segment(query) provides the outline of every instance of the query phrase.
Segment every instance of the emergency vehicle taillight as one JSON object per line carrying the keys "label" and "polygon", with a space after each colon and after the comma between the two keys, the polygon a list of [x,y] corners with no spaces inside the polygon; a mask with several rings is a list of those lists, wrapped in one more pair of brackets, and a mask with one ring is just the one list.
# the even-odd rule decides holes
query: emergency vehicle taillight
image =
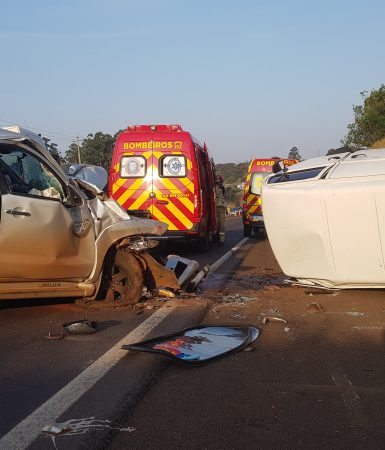
{"label": "emergency vehicle taillight", "polygon": [[195,191],[194,194],[194,217],[198,217],[199,219],[201,212],[201,204],[200,191]]}

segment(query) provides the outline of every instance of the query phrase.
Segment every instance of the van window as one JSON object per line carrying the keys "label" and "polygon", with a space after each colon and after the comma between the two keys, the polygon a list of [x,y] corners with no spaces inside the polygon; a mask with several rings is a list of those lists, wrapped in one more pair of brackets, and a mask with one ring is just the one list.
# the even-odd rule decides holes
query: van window
{"label": "van window", "polygon": [[268,184],[272,184],[293,181],[299,181],[309,179],[313,179],[317,177],[326,167],[320,167],[318,168],[313,168],[295,172],[284,172],[273,176],[268,180]]}
{"label": "van window", "polygon": [[130,178],[134,177],[137,178],[145,177],[146,173],[146,159],[142,156],[122,156],[120,163],[120,176],[123,178]]}
{"label": "van window", "polygon": [[182,155],[172,155],[168,156],[165,156],[160,159],[160,173],[162,177],[177,177],[179,178],[186,177],[187,173],[186,166],[186,158]]}
{"label": "van window", "polygon": [[261,195],[261,190],[263,182],[263,181],[267,176],[271,175],[271,172],[255,172],[257,173],[252,173],[250,183],[250,192],[253,194],[257,195]]}

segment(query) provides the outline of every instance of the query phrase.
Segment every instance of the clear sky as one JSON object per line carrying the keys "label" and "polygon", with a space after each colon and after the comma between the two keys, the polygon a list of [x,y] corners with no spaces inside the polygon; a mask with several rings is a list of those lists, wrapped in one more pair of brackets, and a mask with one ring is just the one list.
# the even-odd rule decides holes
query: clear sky
{"label": "clear sky", "polygon": [[216,162],[240,162],[256,157],[287,156],[290,147],[297,146],[303,158],[324,154],[329,148],[338,146],[353,118],[352,105],[362,104],[360,92],[379,88],[385,81],[385,37],[384,30],[385,2],[381,0],[324,0],[315,2],[296,0],[64,0],[15,0],[1,4],[0,49],[1,60],[0,81],[0,125],[19,124],[41,132],[65,150],[73,137],[100,131],[111,134],[131,124],[178,123],[207,144]]}

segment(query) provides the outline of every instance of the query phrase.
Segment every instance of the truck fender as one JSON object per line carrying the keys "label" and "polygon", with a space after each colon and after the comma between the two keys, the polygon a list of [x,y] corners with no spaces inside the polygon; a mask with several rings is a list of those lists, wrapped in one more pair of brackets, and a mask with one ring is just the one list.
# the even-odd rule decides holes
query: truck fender
{"label": "truck fender", "polygon": [[85,282],[95,282],[99,277],[103,268],[104,261],[108,251],[112,246],[116,246],[118,242],[128,237],[138,235],[138,236],[153,235],[160,236],[167,230],[167,224],[158,221],[146,219],[126,219],[118,222],[108,227],[101,232],[95,242],[95,258],[94,265],[89,277]]}

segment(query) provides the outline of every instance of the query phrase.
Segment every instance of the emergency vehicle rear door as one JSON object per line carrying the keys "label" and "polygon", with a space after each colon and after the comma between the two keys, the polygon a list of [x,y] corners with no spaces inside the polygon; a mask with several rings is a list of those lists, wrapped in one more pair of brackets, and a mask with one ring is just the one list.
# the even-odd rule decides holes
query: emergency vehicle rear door
{"label": "emergency vehicle rear door", "polygon": [[132,211],[136,214],[147,213],[152,214],[153,181],[153,153],[151,147],[151,141],[139,136],[138,141],[130,141],[127,145],[128,149],[124,153],[120,161],[120,175],[121,185],[114,194],[119,203],[129,212]]}
{"label": "emergency vehicle rear door", "polygon": [[185,231],[191,229],[193,224],[192,220],[194,212],[194,186],[192,168],[192,163],[189,151],[189,142],[186,140],[172,140],[157,142],[154,135],[153,148],[153,157],[154,161],[153,170],[153,191],[155,195],[153,201],[153,215],[156,219],[167,223],[169,227],[168,231]]}

